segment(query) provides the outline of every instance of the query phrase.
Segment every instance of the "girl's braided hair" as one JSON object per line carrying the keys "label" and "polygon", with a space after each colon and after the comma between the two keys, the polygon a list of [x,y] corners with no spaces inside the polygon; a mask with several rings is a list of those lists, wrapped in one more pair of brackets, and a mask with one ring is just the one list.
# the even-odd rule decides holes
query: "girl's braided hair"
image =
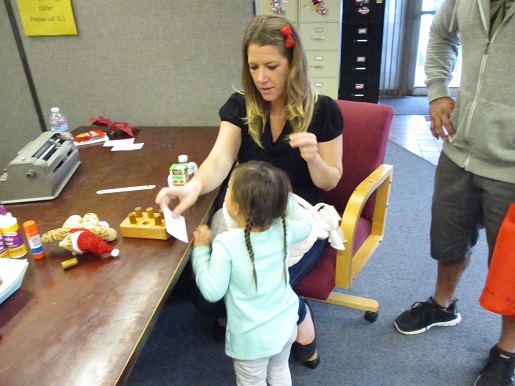
{"label": "girl's braided hair", "polygon": [[251,161],[240,165],[236,168],[231,177],[232,181],[231,190],[232,195],[231,199],[238,204],[243,215],[246,216],[246,226],[244,232],[247,249],[253,266],[253,277],[257,290],[257,274],[254,262],[254,252],[250,238],[250,232],[253,227],[269,227],[275,219],[281,218],[283,226],[284,253],[283,257],[284,275],[286,285],[287,283],[287,267],[286,263],[287,253],[287,247],[286,238],[287,234],[286,223],[286,211],[291,184],[289,179],[285,172],[278,168],[268,163],[260,161]]}

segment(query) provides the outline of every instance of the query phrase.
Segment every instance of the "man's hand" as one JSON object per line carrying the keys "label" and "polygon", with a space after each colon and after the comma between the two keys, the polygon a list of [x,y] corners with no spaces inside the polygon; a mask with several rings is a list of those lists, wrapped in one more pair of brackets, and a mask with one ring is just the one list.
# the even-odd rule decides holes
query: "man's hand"
{"label": "man's hand", "polygon": [[451,137],[455,135],[455,130],[450,120],[451,115],[454,109],[454,102],[453,98],[449,97],[443,97],[434,100],[430,102],[430,114],[431,124],[430,129],[432,133],[435,138],[441,138],[445,141],[447,141],[449,135]]}

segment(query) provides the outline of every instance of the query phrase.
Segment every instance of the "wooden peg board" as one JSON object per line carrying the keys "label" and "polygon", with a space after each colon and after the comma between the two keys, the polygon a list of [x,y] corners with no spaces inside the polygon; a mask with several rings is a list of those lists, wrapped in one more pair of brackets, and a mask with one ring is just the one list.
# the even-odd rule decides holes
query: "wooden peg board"
{"label": "wooden peg board", "polygon": [[141,207],[137,207],[120,225],[120,234],[124,237],[154,239],[167,240],[170,236],[166,230],[165,223],[162,213],[154,213],[153,208],[147,208],[145,212],[142,211]]}

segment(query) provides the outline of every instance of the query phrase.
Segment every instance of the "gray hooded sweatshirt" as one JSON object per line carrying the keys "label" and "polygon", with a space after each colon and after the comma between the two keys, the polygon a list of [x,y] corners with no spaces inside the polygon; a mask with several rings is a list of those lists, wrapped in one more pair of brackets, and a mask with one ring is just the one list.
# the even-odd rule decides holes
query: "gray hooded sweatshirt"
{"label": "gray hooded sweatshirt", "polygon": [[515,70],[513,66],[515,62],[515,5],[510,7],[503,22],[491,37],[489,36],[490,18],[490,0],[446,0],[436,14],[431,30],[425,67],[428,96],[429,100],[450,96],[449,83],[460,43],[462,48],[462,69],[461,82],[451,120],[456,132],[455,136],[445,143],[443,150],[448,157],[461,167],[474,174],[504,182],[515,183]]}

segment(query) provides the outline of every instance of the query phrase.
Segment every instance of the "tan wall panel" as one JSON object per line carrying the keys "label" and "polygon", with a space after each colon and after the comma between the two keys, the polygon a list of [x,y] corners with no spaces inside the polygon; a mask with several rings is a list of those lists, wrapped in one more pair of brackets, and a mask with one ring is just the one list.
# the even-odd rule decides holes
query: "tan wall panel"
{"label": "tan wall panel", "polygon": [[[100,115],[115,121],[123,121],[136,125],[218,125],[218,110],[233,90],[232,87],[240,87],[241,56],[240,48],[243,31],[253,15],[253,1],[240,2],[159,0],[147,2],[133,0],[123,1],[72,1],[79,35],[73,36],[28,37],[24,35],[15,0],[11,0],[17,19],[26,53],[46,120],[52,106],[59,106],[68,118],[70,128],[88,124],[87,118]],[[1,113],[16,122],[19,114],[25,112],[32,116],[32,131],[40,132],[29,94],[23,89],[24,104],[14,109],[2,107]],[[18,56],[9,26],[2,25],[0,43],[3,62],[5,50],[10,61],[15,62]],[[8,80],[12,89],[28,88],[23,76],[18,75]],[[4,127],[0,127],[0,139],[5,136]],[[13,67],[20,67],[18,72],[22,72],[21,63],[14,63]],[[3,80],[6,66],[2,65],[1,74]],[[10,98],[2,89],[2,99]],[[2,140],[2,154],[6,145]]]}

